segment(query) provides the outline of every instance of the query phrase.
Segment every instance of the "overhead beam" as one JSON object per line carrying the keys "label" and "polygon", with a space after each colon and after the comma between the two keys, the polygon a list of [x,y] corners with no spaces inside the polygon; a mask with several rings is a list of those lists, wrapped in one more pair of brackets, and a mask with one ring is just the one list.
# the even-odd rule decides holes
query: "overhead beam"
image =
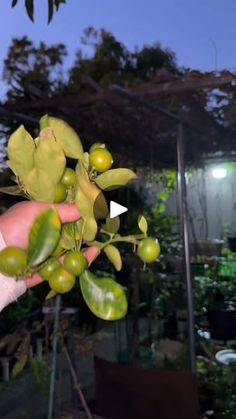
{"label": "overhead beam", "polygon": [[[231,83],[235,79],[235,75],[229,75],[227,76],[221,76],[191,79],[187,80],[183,79],[175,80],[163,83],[151,82],[143,83],[137,86],[130,87],[126,89],[130,94],[141,95],[146,97],[163,96],[171,94],[179,94],[192,91],[197,91],[203,89],[209,89],[218,88]],[[88,106],[100,101],[109,100],[113,100],[116,104],[119,98],[110,91],[109,90],[93,93],[81,93],[76,95],[39,99],[25,102],[21,101],[17,103],[2,105],[9,110],[18,110],[20,106],[21,111],[28,110],[33,110],[45,108],[52,109],[69,106],[70,107],[79,107]]]}

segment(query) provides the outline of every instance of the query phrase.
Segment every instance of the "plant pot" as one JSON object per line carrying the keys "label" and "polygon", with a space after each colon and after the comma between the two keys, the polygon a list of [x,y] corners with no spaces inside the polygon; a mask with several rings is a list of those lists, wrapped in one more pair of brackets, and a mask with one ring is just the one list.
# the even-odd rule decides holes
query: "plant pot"
{"label": "plant pot", "polygon": [[198,419],[197,383],[196,378],[192,373],[179,371],[170,371],[154,369],[146,369],[128,365],[122,365],[95,358],[95,381],[96,385],[95,408],[95,412],[110,419],[164,419],[168,418],[175,419]]}
{"label": "plant pot", "polygon": [[227,341],[228,340],[236,340],[236,310],[220,310],[214,309],[216,310],[208,310],[208,318],[210,333],[212,339]]}
{"label": "plant pot", "polygon": [[230,251],[235,252],[236,252],[236,237],[235,237],[231,236],[233,237],[228,237],[228,243]]}

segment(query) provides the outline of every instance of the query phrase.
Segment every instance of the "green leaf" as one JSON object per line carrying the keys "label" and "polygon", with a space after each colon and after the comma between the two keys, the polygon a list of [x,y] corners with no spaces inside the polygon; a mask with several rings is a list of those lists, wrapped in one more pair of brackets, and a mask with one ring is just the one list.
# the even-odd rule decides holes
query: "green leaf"
{"label": "green leaf", "polygon": [[90,166],[89,153],[85,152],[84,154],[83,152],[82,160],[81,158],[84,167],[86,170],[87,171],[88,171]]}
{"label": "green leaf", "polygon": [[54,201],[55,189],[55,187],[52,181],[47,173],[39,169],[35,168],[28,173],[28,174],[24,180],[24,185],[27,191],[32,198],[38,201],[41,201],[51,203]]}
{"label": "green leaf", "polygon": [[60,238],[59,245],[64,249],[68,249],[66,250],[73,249],[75,245],[75,243],[74,239],[71,239],[73,238],[67,236],[67,235],[62,233],[61,237]]}
{"label": "green leaf", "polygon": [[82,227],[84,222],[82,219],[77,220],[79,221],[73,222],[64,223],[62,227],[62,231],[60,239],[60,245],[65,249],[71,249],[75,247],[75,240],[79,240],[81,236]]}
{"label": "green leaf", "polygon": [[107,257],[114,266],[117,271],[120,271],[122,267],[122,261],[120,253],[118,249],[113,245],[109,244],[104,249],[104,253],[105,253]]}
{"label": "green leaf", "polygon": [[63,150],[60,145],[56,141],[51,128],[44,128],[40,133],[40,138],[34,155],[35,167],[46,172],[54,184],[55,186],[59,182],[62,176],[65,169],[66,163],[66,159]]}
{"label": "green leaf", "polygon": [[112,169],[105,172],[96,177],[95,181],[96,183],[101,189],[110,191],[121,187],[122,186],[126,185],[129,181],[136,178],[137,177],[135,173],[132,170],[124,168],[120,168],[118,169]]}
{"label": "green leaf", "polygon": [[56,11],[57,9],[57,12],[61,4],[65,4],[66,2],[66,0],[55,0]]}
{"label": "green leaf", "polygon": [[163,190],[157,193],[157,199],[163,202],[166,202],[169,197],[170,193],[168,189],[163,189]]}
{"label": "green leaf", "polygon": [[32,22],[34,22],[34,0],[25,0],[25,7],[28,15]]}
{"label": "green leaf", "polygon": [[12,371],[12,375],[13,379],[15,377],[22,371],[26,364],[28,359],[30,342],[30,335],[27,331],[27,333],[21,342],[21,343],[15,355],[16,355],[17,360],[13,367]]}
{"label": "green leaf", "polygon": [[98,227],[97,228],[97,223],[95,219],[90,217],[85,220],[85,223],[83,235],[83,239],[86,241],[90,241],[94,240],[95,236],[96,236]]}
{"label": "green leaf", "polygon": [[140,215],[138,219],[138,224],[140,231],[144,233],[145,234],[147,234],[148,228],[148,224],[146,218],[142,215]]}
{"label": "green leaf", "polygon": [[39,122],[40,127],[40,131],[42,131],[44,129],[49,127],[49,116],[50,115],[46,114],[42,117],[41,118]]}
{"label": "green leaf", "polygon": [[54,290],[50,290],[46,297],[44,298],[47,300],[48,300],[55,297],[57,294]]}
{"label": "green leaf", "polygon": [[86,270],[80,277],[80,281],[81,291],[84,299],[86,303],[92,312],[98,317],[105,320],[117,320],[125,316],[127,312],[127,301],[125,292],[123,287],[110,278],[96,278],[90,271]]}
{"label": "green leaf", "polygon": [[54,9],[54,0],[48,0],[48,24],[50,23],[53,17]]}
{"label": "green leaf", "polygon": [[83,149],[81,141],[75,130],[68,124],[64,121],[60,119],[53,117],[48,116],[48,121],[49,125],[52,129],[56,138],[56,141],[60,144],[63,149],[66,156],[72,158],[78,159],[82,157],[83,153]]}
{"label": "green leaf", "polygon": [[1,187],[0,190],[0,192],[5,193],[10,195],[23,196],[25,197],[26,196],[23,192],[21,188],[17,185],[13,185],[11,186]]}
{"label": "green leaf", "polygon": [[120,220],[119,216],[115,217],[111,219],[108,214],[106,219],[106,223],[102,225],[103,230],[104,230],[109,233],[114,234],[116,234],[118,232],[120,225]]}
{"label": "green leaf", "polygon": [[156,206],[159,214],[162,214],[166,209],[166,208],[165,204],[161,203],[162,204],[157,204]]}
{"label": "green leaf", "polygon": [[[76,167],[77,180],[78,184],[79,190],[81,190],[87,202],[87,206],[86,210],[87,212],[89,208],[89,216],[98,219],[102,219],[106,217],[108,213],[108,208],[106,200],[103,194],[96,184],[92,183],[89,178],[88,174],[84,166],[80,160]],[[80,210],[79,206],[82,205],[77,197],[76,202],[79,205],[78,208]]]}
{"label": "green leaf", "polygon": [[87,241],[91,241],[95,238],[97,231],[97,224],[96,219],[105,218],[108,212],[107,204],[104,196],[97,186],[90,181],[87,173],[82,163],[83,162],[79,162],[76,168],[77,178],[78,184],[78,188],[75,199],[76,205],[82,217],[86,221],[85,225],[83,238]]}
{"label": "green leaf", "polygon": [[74,239],[75,240],[79,240],[81,237],[81,232],[83,225],[83,220],[81,219],[77,220],[79,221],[73,222],[68,222],[63,224],[63,230],[67,235],[69,237]]}
{"label": "green leaf", "polygon": [[23,354],[15,363],[12,369],[12,377],[15,378],[24,368],[27,362],[28,358],[28,354]]}
{"label": "green leaf", "polygon": [[25,129],[22,124],[10,137],[8,142],[7,151],[9,159],[9,166],[15,174],[17,176],[23,181],[27,175],[34,166],[34,159],[35,145],[33,140],[31,136]]}
{"label": "green leaf", "polygon": [[51,254],[56,247],[58,243],[60,236],[61,228],[61,224],[56,210],[52,208],[48,208],[40,213],[33,223],[30,229],[29,235],[28,252],[28,262],[29,266],[34,266],[38,265],[47,259]]}
{"label": "green leaf", "polygon": [[91,202],[83,192],[81,189],[78,189],[75,200],[78,210],[86,224],[85,225],[86,229],[84,229],[84,233],[83,237],[85,241],[89,241],[94,240],[95,237],[97,232],[97,225],[93,212],[93,206]]}

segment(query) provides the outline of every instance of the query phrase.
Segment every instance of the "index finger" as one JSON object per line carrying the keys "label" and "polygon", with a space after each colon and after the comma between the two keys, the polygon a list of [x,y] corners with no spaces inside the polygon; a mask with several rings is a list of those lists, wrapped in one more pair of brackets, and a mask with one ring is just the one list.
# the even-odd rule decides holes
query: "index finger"
{"label": "index finger", "polygon": [[60,219],[62,223],[68,222],[72,222],[77,220],[80,218],[80,214],[75,204],[59,203],[61,204],[54,204],[53,206],[57,211]]}

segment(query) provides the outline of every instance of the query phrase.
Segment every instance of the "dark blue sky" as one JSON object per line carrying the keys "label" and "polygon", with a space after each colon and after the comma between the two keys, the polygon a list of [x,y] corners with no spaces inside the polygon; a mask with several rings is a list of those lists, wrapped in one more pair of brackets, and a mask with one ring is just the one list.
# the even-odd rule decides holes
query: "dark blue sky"
{"label": "dark blue sky", "polygon": [[[70,53],[66,64],[70,64],[78,47],[81,34],[84,28],[88,26],[93,26],[97,28],[103,27],[112,32],[120,40],[130,48],[156,42],[160,42],[164,47],[168,47],[175,51],[179,64],[196,69],[211,70],[219,70],[223,68],[236,69],[236,0],[230,0],[83,0],[67,0],[67,4],[61,6],[61,10],[55,15],[51,24],[47,26],[47,0],[35,0],[36,5],[35,24],[31,23],[26,16],[23,4],[23,0],[19,0],[19,5],[11,9],[9,0],[1,0],[0,5],[0,14],[2,23],[0,27],[0,40],[1,44],[0,55],[1,64],[12,37],[27,35],[36,42],[43,40],[48,43],[64,42]],[[216,58],[215,47],[218,53]],[[3,87],[1,82],[1,92]]]}

